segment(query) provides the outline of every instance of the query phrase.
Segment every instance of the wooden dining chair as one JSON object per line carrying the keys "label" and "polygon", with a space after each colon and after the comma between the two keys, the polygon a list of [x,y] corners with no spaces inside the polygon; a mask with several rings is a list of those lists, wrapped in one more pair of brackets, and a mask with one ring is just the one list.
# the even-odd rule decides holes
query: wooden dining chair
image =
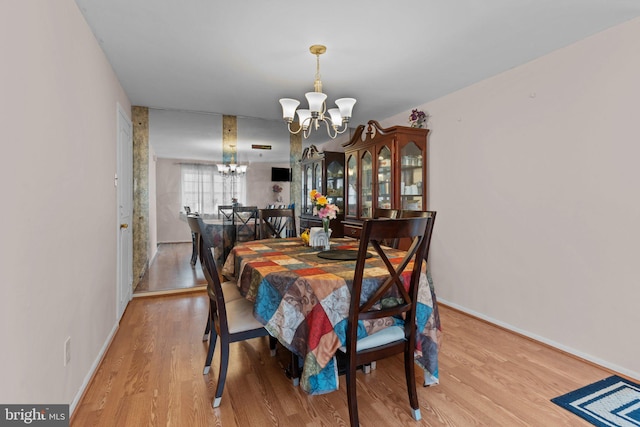
{"label": "wooden dining chair", "polygon": [[[421,418],[415,380],[414,355],[416,336],[416,317],[418,289],[422,267],[422,260],[426,260],[433,226],[433,218],[408,218],[391,220],[365,220],[363,224],[351,293],[345,345],[338,350],[345,354],[347,364],[346,375],[348,403],[351,426],[359,426],[356,390],[356,373],[357,367],[400,353],[404,354],[405,375],[412,415],[417,421]],[[363,285],[367,252],[373,248],[379,257],[384,263],[389,275],[380,286],[374,289],[369,285],[363,291]],[[410,238],[413,242],[401,261],[395,268],[391,263],[385,253],[383,240],[397,238]],[[396,324],[369,335],[357,337],[363,321],[380,321],[384,319]]]}
{"label": "wooden dining chair", "polygon": [[[214,244],[212,240],[211,234],[207,232],[207,227],[203,220],[200,216],[195,216],[191,219],[188,218],[189,224],[192,230],[197,236],[194,244],[198,254],[203,273],[206,275],[203,257],[205,247],[214,248]],[[240,292],[236,281],[226,280],[221,282],[221,288],[226,302],[238,299],[243,298]],[[210,316],[209,315],[203,336],[203,342],[210,338],[211,328]]]}
{"label": "wooden dining chair", "polygon": [[295,210],[291,208],[276,209],[259,209],[259,227],[260,239],[288,237],[293,237],[297,236],[297,232],[295,218]]}
{"label": "wooden dining chair", "polygon": [[258,214],[258,210],[257,206],[246,206],[244,207],[235,207],[233,210],[233,220],[235,227],[235,241],[240,242],[256,240],[258,233],[257,226]]}
{"label": "wooden dining chair", "polygon": [[220,361],[215,396],[212,405],[215,408],[219,406],[221,401],[229,362],[229,344],[259,337],[268,336],[272,356],[274,356],[276,341],[253,315],[253,303],[244,298],[227,301],[224,294],[212,253],[212,246],[205,242],[203,251],[204,269],[210,306],[209,315],[209,322],[211,330],[207,355],[203,372],[204,376],[209,373],[215,347],[219,337],[220,345]]}

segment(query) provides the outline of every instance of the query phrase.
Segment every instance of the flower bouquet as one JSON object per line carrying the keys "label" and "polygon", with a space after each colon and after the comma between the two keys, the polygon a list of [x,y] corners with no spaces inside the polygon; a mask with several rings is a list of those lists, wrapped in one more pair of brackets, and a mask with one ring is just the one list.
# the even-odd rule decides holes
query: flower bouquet
{"label": "flower bouquet", "polygon": [[429,117],[429,115],[423,111],[420,111],[416,109],[413,109],[409,117],[408,121],[412,127],[417,128],[424,128]]}
{"label": "flower bouquet", "polygon": [[317,190],[313,189],[309,194],[311,203],[313,208],[313,215],[317,215],[322,221],[324,234],[323,232],[320,236],[318,232],[314,232],[313,227],[312,228],[310,236],[310,243],[314,246],[319,246],[323,243],[325,251],[326,250],[330,249],[329,239],[331,230],[329,228],[330,219],[336,219],[339,209],[336,205],[329,203],[328,199],[324,195],[320,194]]}
{"label": "flower bouquet", "polygon": [[337,206],[329,203],[328,199],[324,195],[320,194],[317,190],[313,189],[309,194],[312,206],[313,206],[313,215],[317,215],[321,219],[322,219],[324,231],[328,233],[329,223],[330,219],[335,219],[339,210]]}

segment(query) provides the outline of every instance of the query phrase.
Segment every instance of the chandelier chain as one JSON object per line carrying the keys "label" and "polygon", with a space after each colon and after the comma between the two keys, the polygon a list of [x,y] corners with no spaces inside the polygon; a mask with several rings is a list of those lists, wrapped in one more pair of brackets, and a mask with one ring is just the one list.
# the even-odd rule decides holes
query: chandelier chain
{"label": "chandelier chain", "polygon": [[316,52],[317,65],[315,77],[314,88],[315,92],[322,92],[322,85],[320,71],[320,54]]}

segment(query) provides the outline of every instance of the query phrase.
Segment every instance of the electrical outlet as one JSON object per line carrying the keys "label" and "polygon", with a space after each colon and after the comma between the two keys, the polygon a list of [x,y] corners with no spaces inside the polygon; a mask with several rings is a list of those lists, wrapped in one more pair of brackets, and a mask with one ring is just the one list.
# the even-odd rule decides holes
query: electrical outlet
{"label": "electrical outlet", "polygon": [[71,337],[69,337],[65,340],[64,345],[64,364],[65,368],[70,362],[71,356],[71,346],[70,348],[71,342]]}

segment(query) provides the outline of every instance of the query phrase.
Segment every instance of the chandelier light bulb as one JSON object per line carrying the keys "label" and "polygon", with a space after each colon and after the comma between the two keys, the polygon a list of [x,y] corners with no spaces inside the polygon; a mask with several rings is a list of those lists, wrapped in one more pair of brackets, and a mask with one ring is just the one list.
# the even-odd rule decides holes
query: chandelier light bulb
{"label": "chandelier light bulb", "polygon": [[[283,115],[283,119],[287,124],[289,132],[293,134],[303,133],[304,138],[308,137],[312,130],[317,130],[323,123],[330,138],[335,138],[339,134],[343,133],[348,129],[348,125],[356,99],[352,98],[340,98],[335,101],[337,108],[326,109],[326,103],[327,95],[322,92],[322,83],[320,79],[320,66],[319,61],[320,55],[326,52],[326,47],[322,45],[312,45],[309,49],[312,54],[316,55],[317,68],[314,83],[314,91],[304,94],[308,104],[308,109],[297,109],[300,104],[298,100],[290,98],[283,98],[279,100],[282,107]],[[298,117],[299,128],[294,131],[291,127],[296,113]]]}
{"label": "chandelier light bulb", "polygon": [[294,117],[296,112],[296,108],[300,105],[300,102],[294,99],[288,98],[284,98],[279,100],[280,104],[282,105],[283,113],[283,119],[291,123]]}
{"label": "chandelier light bulb", "polygon": [[238,165],[234,163],[228,164],[216,164],[217,169],[219,174],[224,177],[232,176],[240,176],[246,174],[247,170],[247,165]]}

